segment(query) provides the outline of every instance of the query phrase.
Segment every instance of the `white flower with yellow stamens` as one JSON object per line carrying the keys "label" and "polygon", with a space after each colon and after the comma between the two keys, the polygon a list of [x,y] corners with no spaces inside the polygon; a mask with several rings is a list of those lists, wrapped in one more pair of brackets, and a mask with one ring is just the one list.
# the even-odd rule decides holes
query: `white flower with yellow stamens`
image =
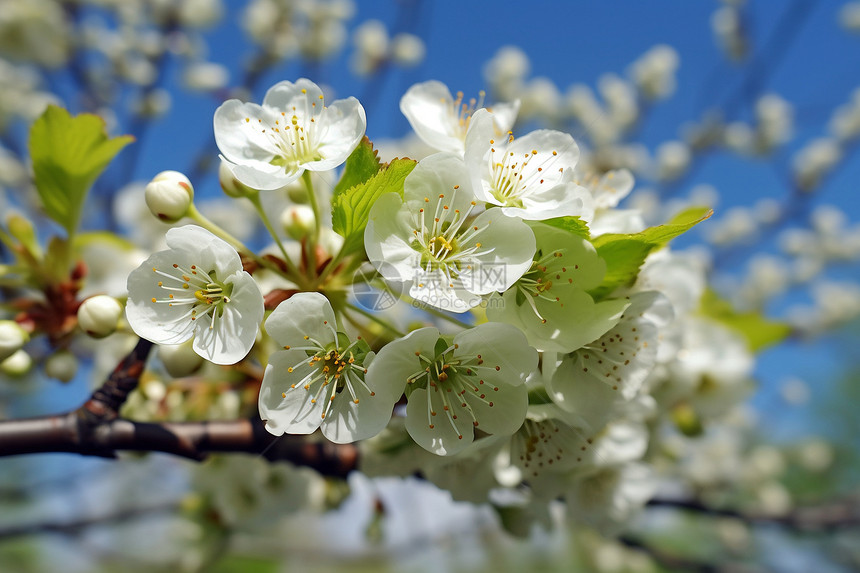
{"label": "white flower with yellow stamens", "polygon": [[[465,102],[463,92],[458,92],[456,100],[443,82],[433,80],[413,85],[400,100],[400,109],[409,121],[416,134],[429,146],[440,151],[464,154],[464,144],[473,113],[480,109],[484,109],[484,92],[480,92],[478,99]],[[485,109],[491,112],[495,130],[503,134],[512,128],[521,103],[517,100],[510,103],[499,103]]]}
{"label": "white flower with yellow stamens", "polygon": [[388,423],[395,403],[403,393],[405,383],[395,384],[384,374],[375,379],[365,373],[375,354],[360,338],[352,342],[337,329],[336,319],[328,299],[320,293],[306,292],[296,294],[279,305],[266,321],[266,331],[283,348],[271,356],[265,372],[259,396],[259,411],[268,431],[276,436],[284,433],[309,434],[320,428],[325,437],[336,443],[347,443],[372,437],[381,431]]}
{"label": "white flower with yellow stamens", "polygon": [[598,381],[628,400],[637,395],[642,387],[643,383],[657,362],[657,349],[660,344],[659,329],[670,322],[674,314],[668,299],[654,290],[632,294],[629,303],[615,326],[606,332],[599,338],[584,345],[576,351],[563,356],[547,388],[554,401],[567,411],[576,411],[579,387],[587,379],[590,385]]}
{"label": "white flower with yellow stamens", "polygon": [[589,191],[573,182],[574,168],[579,158],[579,148],[570,135],[559,131],[536,130],[516,140],[510,133],[500,138],[495,129],[492,115],[479,109],[473,116],[465,144],[465,160],[472,178],[472,184],[479,199],[493,205],[498,205],[506,216],[533,220],[539,220],[567,216],[576,216],[589,221],[594,215],[594,201]]}
{"label": "white flower with yellow stamens", "polygon": [[193,338],[193,349],[199,355],[216,364],[233,364],[245,357],[254,343],[264,312],[262,294],[256,282],[243,268],[239,255],[230,245],[199,226],[190,225],[168,230],[165,238],[169,249],[153,254],[129,275],[127,286],[129,295],[126,313],[130,326],[140,337],[159,344],[179,344]]}
{"label": "white flower with yellow stamens", "polygon": [[502,295],[494,294],[487,307],[488,320],[512,324],[524,332],[530,344],[540,351],[571,352],[594,340],[616,325],[629,303],[621,298],[595,302],[587,291],[600,285],[606,270],[606,265],[590,242],[567,231],[539,222],[529,222],[536,239],[536,253],[532,265],[516,283]]}
{"label": "white flower with yellow stamens", "polygon": [[423,159],[405,180],[403,199],[395,193],[382,195],[372,207],[365,233],[365,246],[369,258],[386,281],[407,285],[410,297],[427,305],[454,312],[464,312],[480,303],[483,295],[507,289],[530,267],[535,250],[535,235],[521,220],[504,216],[497,208],[474,215],[477,204],[463,160],[453,153],[439,153]]}
{"label": "white flower with yellow stamens", "polygon": [[494,435],[510,435],[520,427],[526,415],[528,400],[525,377],[537,367],[537,352],[529,346],[523,334],[516,328],[508,325],[487,323],[459,333],[450,341],[440,337],[439,331],[432,327],[418,329],[384,347],[369,368],[368,377],[383,378],[398,386],[405,385],[408,398],[406,428],[412,438],[422,447],[439,455],[452,455],[472,444],[475,429]]}
{"label": "white flower with yellow stamens", "polygon": [[363,138],[366,127],[365,110],[354,97],[336,101],[329,106],[325,106],[322,91],[316,84],[306,79],[300,79],[295,83],[283,81],[270,88],[265,97],[262,106],[233,99],[222,104],[215,112],[214,129],[216,142],[234,177],[243,184],[258,190],[276,189],[285,186],[302,175],[304,171],[328,171],[343,163]]}

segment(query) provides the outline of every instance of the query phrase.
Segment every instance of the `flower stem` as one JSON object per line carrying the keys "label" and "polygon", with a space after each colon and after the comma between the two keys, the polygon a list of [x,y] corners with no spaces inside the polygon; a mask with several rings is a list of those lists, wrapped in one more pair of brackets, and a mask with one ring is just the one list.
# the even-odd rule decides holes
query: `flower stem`
{"label": "flower stem", "polygon": [[[225,241],[238,251],[245,253],[261,266],[269,269],[279,274],[284,275],[280,268],[271,262],[259,256],[252,250],[226,231],[200,213],[192,203],[186,215],[194,221],[217,236]],[[284,277],[294,281],[296,277],[290,276]]]}
{"label": "flower stem", "polygon": [[403,337],[405,334],[386,321],[375,316],[375,314],[349,302],[344,301],[344,305],[348,308],[358,313],[375,322],[389,331],[397,337]]}
{"label": "flower stem", "polygon": [[277,245],[282,255],[287,268],[287,272],[295,282],[301,276],[288,254],[280,238],[277,234],[267,215],[259,198],[259,193],[255,193],[246,195],[257,211],[265,227]]}
{"label": "flower stem", "polygon": [[339,265],[343,258],[343,249],[340,249],[336,255],[332,258],[323,270],[323,271],[317,279],[315,283],[319,286],[323,285],[325,281],[334,269]]}
{"label": "flower stem", "polygon": [[253,257],[257,258],[254,252],[240,241],[234,237],[228,232],[207,218],[199,211],[193,203],[189,207],[187,214],[188,217],[231,245],[238,251],[242,251],[247,253]]}
{"label": "flower stem", "polygon": [[473,328],[475,325],[464,322],[449,315],[449,314],[429,306],[418,306],[419,309],[432,315],[447,321],[462,328],[467,329]]}
{"label": "flower stem", "polygon": [[316,271],[316,247],[319,241],[321,226],[320,211],[319,206],[311,178],[311,172],[306,169],[303,173],[302,178],[306,188],[310,205],[314,215],[314,230],[308,242],[308,266],[311,277]]}

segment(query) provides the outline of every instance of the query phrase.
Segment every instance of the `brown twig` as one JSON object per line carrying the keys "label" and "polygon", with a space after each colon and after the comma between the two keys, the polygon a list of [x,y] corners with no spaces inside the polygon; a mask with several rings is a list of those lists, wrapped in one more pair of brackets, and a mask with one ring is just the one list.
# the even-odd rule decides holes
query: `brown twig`
{"label": "brown twig", "polygon": [[90,456],[115,457],[118,451],[163,452],[199,461],[216,452],[238,452],[258,454],[271,461],[283,460],[315,469],[326,476],[344,477],[358,465],[358,448],[352,444],[339,445],[296,436],[276,437],[267,432],[263,422],[257,418],[244,420],[173,423],[145,423],[119,418],[119,409],[137,385],[153,343],[141,340],[127,357],[123,359],[101,387],[94,392],[88,401],[76,410],[62,414],[26,419],[0,421],[0,457],[5,456],[51,452],[66,452]]}
{"label": "brown twig", "polygon": [[790,512],[783,514],[749,513],[731,509],[710,507],[697,500],[679,499],[666,499],[654,498],[647,503],[648,507],[659,507],[677,509],[710,516],[735,518],[753,525],[775,524],[799,532],[829,532],[840,529],[860,527],[860,501],[850,500],[837,501],[810,507],[799,507]]}

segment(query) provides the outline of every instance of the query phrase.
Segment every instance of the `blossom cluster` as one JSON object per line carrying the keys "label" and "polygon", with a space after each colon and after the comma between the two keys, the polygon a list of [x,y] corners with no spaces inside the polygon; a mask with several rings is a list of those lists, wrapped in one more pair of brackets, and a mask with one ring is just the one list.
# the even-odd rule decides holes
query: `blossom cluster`
{"label": "blossom cluster", "polygon": [[[154,254],[129,276],[127,318],[136,333],[162,345],[189,344],[195,354],[218,365],[257,359],[266,366],[259,388],[259,413],[272,435],[320,433],[333,443],[363,442],[363,470],[370,475],[421,473],[459,498],[487,501],[500,490],[515,488],[522,494],[513,506],[536,508],[565,497],[571,517],[610,533],[619,529],[652,494],[657,480],[646,458],[650,422],[682,404],[704,420],[733,405],[745,392],[752,360],[735,333],[693,314],[704,291],[704,267],[665,249],[649,257],[641,270],[616,281],[618,260],[599,251],[600,238],[620,237],[643,226],[638,212],[615,209],[635,184],[629,171],[622,169],[596,174],[578,164],[581,149],[568,133],[543,128],[515,138],[513,131],[520,101],[485,106],[483,98],[466,101],[435,80],[414,86],[402,97],[401,108],[423,143],[438,150],[417,162],[402,159],[381,165],[365,137],[366,113],[355,97],[326,104],[322,90],[310,80],[282,81],[269,90],[261,105],[228,100],[214,114],[215,137],[222,154],[222,187],[234,198],[248,197],[268,222],[261,198],[282,188],[295,203],[284,212],[288,240],[273,232],[278,254],[260,258],[217,227],[185,225],[167,231],[167,250]],[[158,216],[178,220],[189,206],[190,181],[166,171],[147,188],[148,207]],[[350,187],[320,192],[311,173],[328,174],[346,161]],[[388,304],[364,305],[361,292],[378,294]],[[183,371],[169,351],[162,359],[166,368]],[[319,205],[331,201],[331,224]],[[462,471],[474,472],[475,480],[456,480]],[[406,176],[388,178],[400,168]]]}

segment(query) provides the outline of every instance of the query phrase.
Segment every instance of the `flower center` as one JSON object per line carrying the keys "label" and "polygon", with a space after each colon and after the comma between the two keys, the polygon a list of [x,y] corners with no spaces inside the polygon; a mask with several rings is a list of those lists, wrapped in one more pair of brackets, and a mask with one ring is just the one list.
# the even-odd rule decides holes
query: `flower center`
{"label": "flower center", "polygon": [[190,306],[190,309],[176,320],[182,320],[188,318],[192,321],[211,314],[212,319],[209,328],[214,330],[217,319],[223,315],[225,306],[230,303],[233,285],[218,280],[214,270],[204,271],[195,265],[191,265],[188,270],[176,263],[165,271],[153,267],[153,272],[165,280],[159,280],[156,285],[168,294],[163,298],[152,297],[151,303],[166,304],[170,307],[179,306]]}
{"label": "flower center", "polygon": [[[451,209],[450,204],[456,197],[459,188],[457,184],[449,200],[445,194],[440,194],[432,217],[429,211],[431,202],[430,198],[425,197],[424,202],[425,207],[420,208],[414,223],[412,246],[420,255],[419,262],[420,269],[429,274],[439,273],[449,286],[453,288],[455,280],[463,270],[472,268],[476,256],[491,252],[487,250],[481,251],[483,245],[478,239],[487,226],[481,227],[465,224],[477,203],[472,200],[465,214],[458,209]],[[423,284],[419,283],[419,287],[424,288]]]}
{"label": "flower center", "polygon": [[[372,398],[376,394],[368,387],[364,379],[367,369],[357,362],[354,350],[361,338],[340,349],[335,342],[325,345],[307,335],[303,338],[308,342],[308,346],[294,347],[288,346],[284,348],[307,351],[307,357],[297,364],[287,369],[288,373],[293,373],[294,370],[306,365],[311,367],[310,371],[299,381],[290,385],[289,391],[297,391],[302,388],[310,395],[310,404],[316,404],[318,400],[328,398],[320,418],[325,419],[329,412],[335,399],[346,391],[355,405],[360,402],[355,391],[357,387],[363,388]],[[337,334],[332,327],[336,340]],[[286,391],[281,395],[286,398]]]}
{"label": "flower center", "polygon": [[[318,148],[317,139],[317,127],[318,107],[325,109],[322,105],[323,96],[319,95],[319,107],[316,101],[308,101],[308,97],[302,98],[303,109],[292,106],[290,115],[285,111],[280,112],[280,117],[271,122],[258,117],[256,127],[267,137],[276,150],[273,159],[269,162],[274,165],[283,167],[288,171],[295,171],[303,164],[324,159],[323,155]],[[253,125],[251,118],[246,117],[243,122]],[[306,90],[302,88],[302,94],[307,94]]]}
{"label": "flower center", "polygon": [[416,350],[415,354],[421,368],[407,378],[406,383],[416,388],[425,388],[428,393],[427,423],[430,430],[435,428],[435,419],[440,409],[459,436],[459,440],[463,437],[456,424],[459,412],[464,412],[471,418],[474,428],[480,424],[469,401],[477,401],[493,408],[494,402],[487,396],[499,391],[499,387],[486,383],[482,377],[482,373],[501,371],[501,366],[486,364],[481,355],[468,356],[455,353],[460,345],[452,344],[432,358]]}
{"label": "flower center", "polygon": [[467,104],[464,100],[464,93],[461,91],[457,92],[456,97],[451,103],[449,110],[449,115],[457,124],[460,130],[459,137],[464,138],[469,126],[471,118],[475,111],[483,107],[485,92],[481,90],[477,99],[471,97]]}
{"label": "flower center", "polygon": [[573,461],[582,462],[583,456],[593,442],[593,438],[587,437],[578,429],[552,419],[540,421],[526,419],[523,425],[513,438],[518,455],[515,461],[532,477],[538,477],[542,471],[550,470],[554,466],[564,466],[557,469],[562,470]]}
{"label": "flower center", "polygon": [[563,308],[564,304],[551,290],[555,281],[566,281],[569,285],[574,283],[573,277],[565,276],[570,271],[580,269],[577,263],[568,267],[569,262],[565,260],[565,250],[554,250],[545,255],[541,249],[539,249],[530,268],[516,283],[516,301],[518,305],[528,304],[536,316],[545,324],[547,320],[541,315],[535,304],[534,299],[538,298],[552,302],[558,302]]}
{"label": "flower center", "polygon": [[[521,157],[512,151],[508,151],[506,145],[502,145],[498,150],[495,146],[495,140],[491,138],[490,143],[489,165],[490,175],[490,192],[500,206],[523,208],[522,197],[535,190],[534,187],[545,184],[545,172],[557,154],[554,150],[550,156],[543,155],[539,156],[538,152],[535,148]],[[508,131],[508,143],[512,143],[514,139],[512,133]],[[564,168],[560,167],[558,172],[563,173]],[[553,182],[557,177],[553,176]]]}

